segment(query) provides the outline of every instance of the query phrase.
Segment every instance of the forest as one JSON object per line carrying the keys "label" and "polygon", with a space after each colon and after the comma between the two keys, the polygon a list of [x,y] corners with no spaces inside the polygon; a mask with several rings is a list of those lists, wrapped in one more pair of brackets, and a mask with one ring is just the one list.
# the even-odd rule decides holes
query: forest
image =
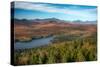
{"label": "forest", "polygon": [[20,65],[35,64],[46,64],[59,63],[74,62],[92,61],[96,61],[97,59],[97,36],[96,38],[97,34],[98,33],[93,34],[90,36],[84,37],[73,35],[72,37],[72,35],[68,37],[69,36],[63,35],[56,36],[52,43],[46,46],[39,47],[35,48],[19,50],[15,50],[14,57],[14,65]]}

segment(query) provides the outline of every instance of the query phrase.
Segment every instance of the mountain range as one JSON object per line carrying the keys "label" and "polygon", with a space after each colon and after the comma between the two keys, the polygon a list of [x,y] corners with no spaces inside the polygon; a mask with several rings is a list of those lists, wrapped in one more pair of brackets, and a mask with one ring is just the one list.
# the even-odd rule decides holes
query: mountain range
{"label": "mountain range", "polygon": [[32,24],[45,23],[64,23],[77,24],[96,24],[97,21],[79,21],[81,20],[69,21],[62,20],[55,18],[48,18],[44,19],[33,19],[29,20],[25,19],[14,19],[14,23],[17,24],[28,24],[26,25]]}

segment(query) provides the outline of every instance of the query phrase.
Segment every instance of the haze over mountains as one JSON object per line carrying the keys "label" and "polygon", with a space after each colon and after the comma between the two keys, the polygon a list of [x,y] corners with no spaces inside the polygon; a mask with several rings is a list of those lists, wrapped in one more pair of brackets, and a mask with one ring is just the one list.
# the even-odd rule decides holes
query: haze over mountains
{"label": "haze over mountains", "polygon": [[52,23],[64,23],[77,24],[96,24],[98,22],[96,21],[80,21],[82,20],[69,21],[62,20],[55,18],[48,18],[44,19],[30,19],[32,20],[24,19],[14,19],[14,23],[19,24],[32,24],[30,23],[34,24],[43,23],[49,23],[47,22]]}

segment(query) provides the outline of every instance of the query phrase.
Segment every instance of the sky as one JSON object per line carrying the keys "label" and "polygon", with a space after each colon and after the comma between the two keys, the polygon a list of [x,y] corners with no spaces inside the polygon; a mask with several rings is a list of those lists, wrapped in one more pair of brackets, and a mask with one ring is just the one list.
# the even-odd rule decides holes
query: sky
{"label": "sky", "polygon": [[42,19],[51,18],[55,18],[68,21],[73,21],[77,20],[84,21],[96,21],[97,19],[97,7],[95,6],[88,6],[78,5],[64,4],[54,4],[46,3],[42,3],[36,2],[38,3],[28,2],[23,2],[15,1],[14,3],[14,7],[12,5],[12,8],[14,8],[14,14],[14,18],[19,19]]}

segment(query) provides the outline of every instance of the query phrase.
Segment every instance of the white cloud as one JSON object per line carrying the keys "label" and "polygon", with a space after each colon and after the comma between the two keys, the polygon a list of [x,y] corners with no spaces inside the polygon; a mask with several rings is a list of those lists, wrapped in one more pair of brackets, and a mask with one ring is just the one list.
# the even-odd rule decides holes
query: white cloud
{"label": "white cloud", "polygon": [[[37,4],[29,2],[15,2],[15,8],[18,8],[30,10],[36,10],[46,12],[59,13],[67,14],[68,15],[72,15],[80,17],[85,17],[92,16],[91,12],[92,13],[95,12],[97,9],[96,8],[92,9],[76,10],[75,8],[79,8],[75,6],[74,6],[67,8],[59,8],[52,6],[51,6],[47,4]],[[73,7],[74,9],[72,9]]]}
{"label": "white cloud", "polygon": [[47,12],[56,12],[58,10],[53,7],[51,7],[45,4],[36,4],[23,2],[15,2],[15,8],[18,8],[30,10],[35,10]]}

